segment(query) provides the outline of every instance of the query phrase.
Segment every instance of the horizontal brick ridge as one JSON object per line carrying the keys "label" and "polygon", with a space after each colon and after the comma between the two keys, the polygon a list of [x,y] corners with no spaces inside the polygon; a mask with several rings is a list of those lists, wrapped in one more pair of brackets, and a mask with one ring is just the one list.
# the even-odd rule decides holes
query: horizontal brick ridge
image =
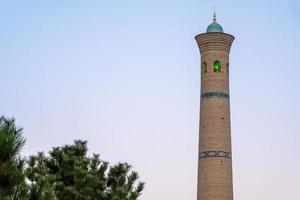
{"label": "horizontal brick ridge", "polygon": [[234,38],[232,35],[224,33],[204,33],[197,35],[195,38],[197,42],[200,49],[201,54],[202,53],[213,50],[223,51],[224,52],[229,53],[230,51],[231,46],[234,39]]}
{"label": "horizontal brick ridge", "polygon": [[200,152],[199,155],[199,159],[211,157],[221,157],[231,159],[231,152],[219,151],[203,151],[205,152]]}

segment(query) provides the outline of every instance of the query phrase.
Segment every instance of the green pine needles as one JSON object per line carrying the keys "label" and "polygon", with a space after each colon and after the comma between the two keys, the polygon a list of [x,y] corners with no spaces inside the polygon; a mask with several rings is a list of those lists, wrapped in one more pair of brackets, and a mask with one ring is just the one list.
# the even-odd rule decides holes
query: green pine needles
{"label": "green pine needles", "polygon": [[21,158],[19,154],[22,148],[25,144],[25,140],[22,136],[22,129],[16,127],[14,119],[7,119],[3,117],[0,117],[0,195],[1,199],[7,200],[16,199],[23,199],[20,197],[24,196],[26,185],[24,181],[25,179],[24,168],[25,164],[25,160]]}
{"label": "green pine needles", "polygon": [[139,177],[137,172],[133,171],[131,165],[124,163],[119,163],[109,167],[109,163],[101,160],[97,153],[90,157],[88,155],[87,141],[77,140],[72,144],[61,147],[54,147],[47,155],[41,152],[36,155],[30,156],[26,161],[19,156],[20,152],[25,143],[25,140],[22,136],[22,129],[17,128],[13,119],[9,120],[2,117],[0,123],[0,199],[9,200],[137,200],[144,188],[144,183],[138,181]]}

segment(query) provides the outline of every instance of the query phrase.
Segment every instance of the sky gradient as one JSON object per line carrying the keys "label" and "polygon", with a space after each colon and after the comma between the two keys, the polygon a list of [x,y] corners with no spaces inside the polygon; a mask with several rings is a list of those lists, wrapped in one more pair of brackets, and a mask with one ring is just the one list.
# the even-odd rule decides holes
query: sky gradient
{"label": "sky gradient", "polygon": [[4,1],[0,0],[0,82],[1,86],[0,101],[0,114],[16,118],[17,124],[23,127],[27,142],[23,152],[24,157],[39,151],[48,152],[52,147],[71,143],[75,139],[85,139],[89,141],[90,152],[100,153],[102,159],[115,163],[119,161],[128,161],[139,173],[141,178],[147,185],[140,200],[196,200],[197,164],[197,156],[200,92],[200,55],[194,36],[205,31],[212,20],[213,7],[217,6],[217,17],[225,32],[235,36],[230,58],[230,84],[234,187],[235,200],[269,200],[298,199],[300,195],[300,159],[300,68],[297,63],[300,56],[300,3],[296,0],[255,0],[251,1],[241,0],[188,0],[184,1],[172,0],[153,0],[149,1],[133,0],[64,1],[60,0],[43,1]]}

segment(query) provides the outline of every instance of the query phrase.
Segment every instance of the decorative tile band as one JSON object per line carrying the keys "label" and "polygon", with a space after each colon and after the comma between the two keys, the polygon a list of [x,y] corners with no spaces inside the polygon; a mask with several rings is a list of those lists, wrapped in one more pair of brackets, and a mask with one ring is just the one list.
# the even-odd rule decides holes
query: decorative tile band
{"label": "decorative tile band", "polygon": [[201,96],[201,98],[209,98],[213,97],[222,98],[227,98],[227,99],[229,98],[229,94],[220,92],[205,92],[207,93],[202,93]]}
{"label": "decorative tile band", "polygon": [[205,152],[200,152],[199,155],[199,159],[210,157],[221,157],[231,159],[231,154],[230,152],[218,151],[203,151]]}

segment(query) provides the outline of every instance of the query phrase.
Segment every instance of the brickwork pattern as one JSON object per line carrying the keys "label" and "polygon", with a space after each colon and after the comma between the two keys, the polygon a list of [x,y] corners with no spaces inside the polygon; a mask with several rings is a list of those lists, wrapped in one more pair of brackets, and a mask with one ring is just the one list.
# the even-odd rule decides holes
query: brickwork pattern
{"label": "brickwork pattern", "polygon": [[[201,56],[201,90],[200,117],[199,150],[199,155],[204,155],[203,152],[224,152],[227,157],[222,154],[214,154],[220,156],[215,156],[211,153],[204,157],[199,156],[198,165],[198,193],[197,200],[233,200],[232,172],[231,149],[230,107],[229,94],[229,66],[229,58],[230,48],[233,41],[234,37],[228,34],[222,33],[206,33],[195,36],[200,50]],[[216,60],[221,61],[221,68],[220,72],[214,72],[213,65]],[[207,66],[207,70],[204,68],[205,62]]]}

